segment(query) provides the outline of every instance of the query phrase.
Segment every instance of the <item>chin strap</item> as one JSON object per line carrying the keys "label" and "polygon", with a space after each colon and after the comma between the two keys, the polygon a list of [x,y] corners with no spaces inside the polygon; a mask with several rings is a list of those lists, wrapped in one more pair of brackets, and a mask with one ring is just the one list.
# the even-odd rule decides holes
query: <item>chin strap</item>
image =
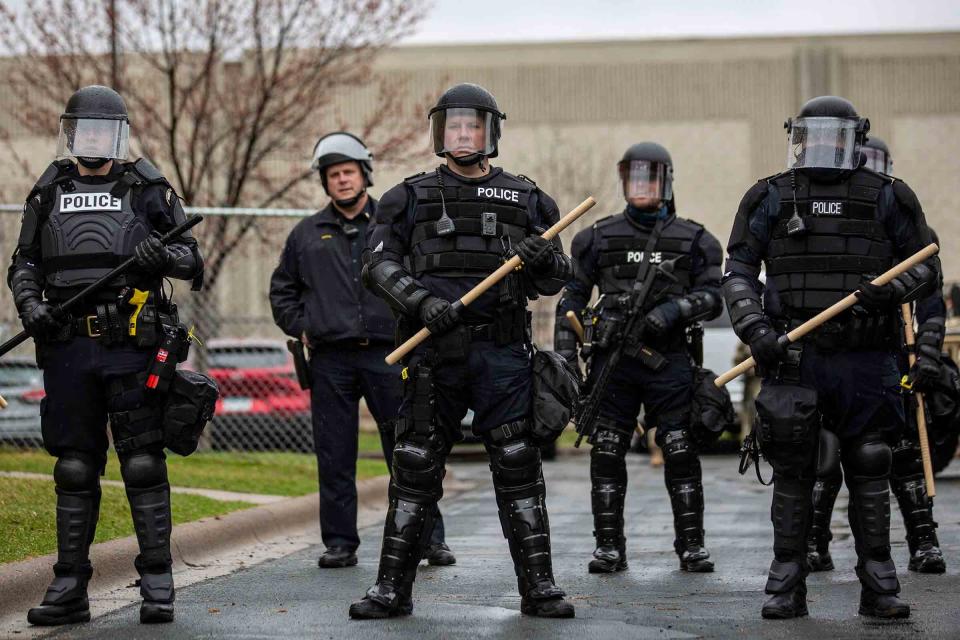
{"label": "chin strap", "polygon": [[334,203],[339,207],[343,209],[347,209],[357,204],[360,200],[366,193],[366,189],[362,189],[356,196],[348,199],[334,200]]}

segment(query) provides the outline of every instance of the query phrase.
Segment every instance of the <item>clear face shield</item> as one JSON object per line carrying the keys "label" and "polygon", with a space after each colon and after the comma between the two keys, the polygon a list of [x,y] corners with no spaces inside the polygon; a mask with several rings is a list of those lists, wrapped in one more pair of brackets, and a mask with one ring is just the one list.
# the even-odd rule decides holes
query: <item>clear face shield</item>
{"label": "clear face shield", "polygon": [[874,171],[887,174],[892,176],[893,166],[892,158],[886,152],[881,149],[870,147],[862,147],[861,152],[865,157],[865,167]]}
{"label": "clear face shield", "polygon": [[618,170],[624,196],[628,202],[638,200],[663,201],[672,199],[672,182],[669,178],[670,169],[666,164],[642,160],[633,160],[629,162],[623,162],[618,165]]}
{"label": "clear face shield", "polygon": [[828,117],[809,117],[791,121],[788,130],[787,169],[816,168],[850,170],[857,168],[859,161],[860,144],[857,139],[858,120]]}
{"label": "clear face shield", "polygon": [[82,157],[125,160],[128,156],[129,134],[129,124],[126,120],[95,118],[61,118],[57,149],[57,158]]}
{"label": "clear face shield", "polygon": [[495,146],[493,120],[494,114],[472,108],[450,108],[434,112],[430,117],[431,131],[434,153],[459,157],[465,157],[476,154],[487,156],[494,152]]}

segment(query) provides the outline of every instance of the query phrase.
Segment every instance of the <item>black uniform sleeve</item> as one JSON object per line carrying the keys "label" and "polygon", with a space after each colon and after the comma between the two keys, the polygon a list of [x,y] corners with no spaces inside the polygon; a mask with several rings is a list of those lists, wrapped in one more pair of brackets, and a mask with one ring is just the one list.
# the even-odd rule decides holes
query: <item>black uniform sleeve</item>
{"label": "black uniform sleeve", "polygon": [[44,276],[41,258],[40,228],[42,218],[40,210],[41,197],[32,195],[25,204],[18,241],[11,260],[7,275],[7,282],[12,292],[14,303],[21,314],[43,300]]}
{"label": "black uniform sleeve", "polygon": [[305,287],[300,275],[297,243],[299,225],[291,231],[287,239],[278,265],[271,276],[269,294],[272,313],[275,323],[289,336],[300,338],[305,330],[304,306],[302,296]]}
{"label": "black uniform sleeve", "polygon": [[711,233],[704,229],[699,235],[693,247],[692,264],[691,268],[692,284],[690,292],[677,300],[681,317],[685,324],[712,319],[718,316],[722,310],[722,300],[720,284],[721,275],[722,251],[720,243]]}
{"label": "black uniform sleeve", "polygon": [[[907,184],[900,180],[895,180],[891,186],[884,189],[881,195],[879,203],[882,218],[889,236],[893,242],[896,257],[900,260],[906,259],[932,242],[932,235],[926,223],[924,214],[917,196]],[[915,266],[897,279],[907,293],[900,302],[910,302],[924,298],[942,289],[942,275],[939,258],[934,256]]]}
{"label": "black uniform sleeve", "polygon": [[[174,189],[164,182],[157,182],[145,187],[140,195],[138,205],[145,210],[154,229],[161,234],[166,233],[187,219],[180,198]],[[200,290],[202,283],[203,259],[198,245],[189,230],[166,245],[174,260],[164,275],[183,280],[194,280],[193,290]]]}
{"label": "black uniform sleeve", "polygon": [[379,202],[375,219],[371,225],[372,229],[368,233],[369,251],[365,256],[362,278],[364,285],[375,294],[385,300],[393,310],[411,317],[416,316],[420,305],[431,293],[404,268],[404,257],[409,253],[409,239],[411,235],[410,194],[405,184],[401,183],[385,193]]}
{"label": "black uniform sleeve", "polygon": [[588,305],[596,279],[597,254],[593,245],[594,230],[592,226],[578,232],[573,239],[571,246],[571,254],[573,265],[573,277],[565,286],[557,307],[557,316],[564,316],[569,310],[580,314]]}
{"label": "black uniform sleeve", "polygon": [[758,280],[769,237],[771,212],[775,212],[778,206],[774,191],[770,190],[765,181],[759,181],[746,193],[739,206],[727,248],[728,253],[724,273],[721,279],[722,292],[735,333],[744,342],[749,344],[752,338],[759,333],[772,330],[772,324],[764,312],[762,301],[763,284]]}
{"label": "black uniform sleeve", "polygon": [[[535,276],[531,273],[525,272],[533,289],[539,294],[548,295],[553,295],[560,292],[563,287],[573,275],[573,266],[569,256],[563,253],[563,247],[561,239],[557,236],[552,241],[556,249],[554,256],[555,262],[554,267],[543,276]],[[541,234],[560,220],[559,208],[553,198],[537,188],[531,195],[528,205],[533,225],[533,232]]]}

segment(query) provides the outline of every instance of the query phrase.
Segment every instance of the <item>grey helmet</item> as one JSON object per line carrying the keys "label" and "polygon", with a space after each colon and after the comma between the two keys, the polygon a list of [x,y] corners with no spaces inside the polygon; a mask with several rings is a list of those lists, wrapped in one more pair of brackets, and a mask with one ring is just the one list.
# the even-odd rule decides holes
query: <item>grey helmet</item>
{"label": "grey helmet", "polygon": [[60,129],[58,137],[57,156],[61,158],[73,157],[89,168],[97,168],[112,160],[123,160],[127,158],[129,147],[129,120],[126,106],[121,96],[111,88],[100,85],[90,85],[77,90],[69,99],[60,120]]}
{"label": "grey helmet", "polygon": [[838,96],[819,96],[804,103],[796,118],[789,118],[784,124],[788,136],[787,169],[840,170],[853,170],[859,166],[861,148],[870,129],[869,119],[860,117],[850,101]]}
{"label": "grey helmet", "polygon": [[358,137],[346,132],[334,132],[320,138],[314,148],[311,168],[319,172],[323,188],[327,193],[327,181],[325,169],[333,165],[351,161],[357,162],[360,166],[365,179],[366,187],[372,186],[373,160],[373,154]]}
{"label": "grey helmet", "polygon": [[865,158],[864,166],[869,169],[889,175],[893,174],[893,162],[891,154],[887,144],[880,138],[870,135],[861,148],[861,152]]}

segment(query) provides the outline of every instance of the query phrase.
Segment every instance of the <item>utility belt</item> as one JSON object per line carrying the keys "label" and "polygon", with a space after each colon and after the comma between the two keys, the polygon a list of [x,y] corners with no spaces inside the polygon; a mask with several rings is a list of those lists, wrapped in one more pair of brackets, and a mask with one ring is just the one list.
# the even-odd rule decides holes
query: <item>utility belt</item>
{"label": "utility belt", "polygon": [[[518,306],[499,310],[492,321],[488,323],[461,323],[451,330],[439,336],[431,336],[426,344],[429,360],[442,362],[461,360],[465,359],[471,343],[493,342],[497,347],[530,341],[532,321],[532,313],[524,308]],[[421,325],[402,317],[397,326],[397,346],[414,335]],[[433,351],[433,357],[428,353]]]}
{"label": "utility belt", "polygon": [[[896,349],[899,341],[900,319],[893,313],[883,315],[852,315],[840,320],[831,320],[823,324],[802,339],[803,342],[825,352]],[[806,319],[794,317],[774,320],[774,325],[779,333],[785,333],[800,326]]]}
{"label": "utility belt", "polygon": [[167,327],[176,327],[179,323],[177,308],[173,303],[164,303],[162,307],[155,303],[153,293],[130,289],[121,293],[117,302],[108,302],[84,306],[72,311],[59,328],[49,338],[50,343],[67,342],[77,336],[97,339],[107,346],[126,344],[141,348],[151,347],[159,344]]}

